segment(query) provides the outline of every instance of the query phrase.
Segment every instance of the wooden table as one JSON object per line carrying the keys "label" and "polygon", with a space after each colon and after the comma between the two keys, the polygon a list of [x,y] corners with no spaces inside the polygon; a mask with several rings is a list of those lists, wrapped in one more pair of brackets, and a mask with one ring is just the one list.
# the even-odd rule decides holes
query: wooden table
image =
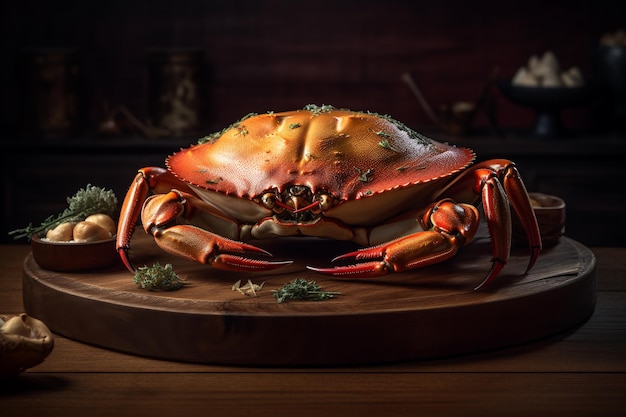
{"label": "wooden table", "polygon": [[[16,378],[5,380],[0,391],[0,408],[2,416],[40,415],[137,416],[141,415],[296,416],[342,415],[431,416],[626,416],[626,248],[591,248],[597,257],[597,304],[593,317],[577,328],[541,341],[487,353],[430,361],[344,368],[266,368],[232,367],[162,361],[124,354],[80,343],[57,335],[54,349],[46,361]],[[31,249],[26,245],[0,245],[0,313],[16,314],[24,311],[22,300],[22,262]]]}

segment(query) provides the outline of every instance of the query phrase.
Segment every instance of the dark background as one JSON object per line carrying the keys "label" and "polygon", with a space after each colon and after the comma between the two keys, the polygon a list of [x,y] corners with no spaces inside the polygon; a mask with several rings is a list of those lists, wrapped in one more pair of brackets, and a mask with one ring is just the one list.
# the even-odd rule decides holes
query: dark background
{"label": "dark background", "polygon": [[[445,0],[432,1],[394,0],[241,1],[237,0],[193,1],[119,1],[3,1],[0,18],[2,60],[0,82],[2,86],[0,123],[3,133],[19,129],[20,88],[18,78],[20,53],[33,48],[70,48],[78,51],[83,84],[85,131],[93,127],[103,102],[125,105],[142,119],[148,116],[148,52],[156,48],[199,48],[205,65],[203,126],[210,130],[220,128],[248,113],[297,109],[311,102],[389,114],[415,128],[432,124],[399,76],[409,70],[433,106],[454,100],[475,100],[494,67],[498,67],[502,76],[510,77],[531,55],[553,50],[565,68],[575,65],[592,77],[591,57],[601,35],[626,26],[626,8],[623,1],[602,0],[552,1],[527,0],[522,2]],[[532,111],[499,99],[498,114],[502,126],[526,126],[532,118]],[[572,127],[586,127],[593,123],[587,111],[568,110],[564,120]],[[477,126],[486,124],[485,119],[478,117]]]}
{"label": "dark background", "polygon": [[[624,131],[613,131],[602,121],[608,113],[592,104],[563,110],[563,121],[574,137],[548,141],[532,140],[519,133],[531,126],[535,111],[513,104],[493,88],[491,98],[503,135],[495,138],[485,113],[478,114],[471,136],[451,138],[437,130],[400,76],[409,71],[432,106],[463,100],[475,101],[495,67],[503,78],[509,77],[533,55],[553,50],[564,68],[578,66],[591,84],[594,80],[594,55],[601,35],[626,28],[626,2],[619,0],[542,1],[530,0],[521,2],[449,0],[423,1],[408,0],[226,1],[157,0],[123,1],[12,1],[0,0],[0,141],[3,145],[0,220],[0,229],[11,230],[35,223],[66,208],[65,198],[90,183],[114,190],[121,201],[138,167],[162,164],[168,154],[228,125],[251,112],[294,110],[312,102],[388,114],[435,139],[450,141],[476,150],[479,159],[506,158],[516,161],[529,190],[562,196],[568,207],[567,235],[591,245],[624,245],[623,209],[626,199],[620,187],[626,180],[626,144]],[[150,104],[149,57],[154,50],[198,50],[202,58],[202,121],[198,134],[173,138],[147,139],[134,130],[113,138],[96,134],[105,106],[125,106],[142,121],[148,121]],[[79,67],[80,124],[71,137],[37,138],[24,135],[22,105],[29,97],[23,83],[23,60],[31,51],[74,50]],[[0,241],[13,241],[4,232]]]}

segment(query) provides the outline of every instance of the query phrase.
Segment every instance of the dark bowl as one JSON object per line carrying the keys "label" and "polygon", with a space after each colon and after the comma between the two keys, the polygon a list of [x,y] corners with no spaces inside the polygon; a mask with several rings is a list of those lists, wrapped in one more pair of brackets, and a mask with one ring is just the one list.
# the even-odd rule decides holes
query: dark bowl
{"label": "dark bowl", "polygon": [[578,106],[586,104],[590,99],[592,95],[592,88],[588,86],[574,87],[539,87],[521,86],[513,85],[510,80],[499,80],[498,87],[505,97],[517,104],[535,109],[559,110],[565,108]]}
{"label": "dark bowl", "polygon": [[[543,245],[547,247],[556,244],[565,233],[566,217],[566,204],[564,200],[557,196],[540,193],[529,193],[531,200],[534,200],[533,204],[533,208],[537,221]],[[513,215],[513,240],[520,245],[527,244],[526,235],[517,217]]]}
{"label": "dark bowl", "polygon": [[116,242],[115,238],[92,242],[52,242],[43,240],[37,236],[33,236],[31,240],[31,246],[34,259],[39,266],[45,269],[62,272],[71,271],[80,271],[98,269],[114,265],[120,261],[116,248]]}

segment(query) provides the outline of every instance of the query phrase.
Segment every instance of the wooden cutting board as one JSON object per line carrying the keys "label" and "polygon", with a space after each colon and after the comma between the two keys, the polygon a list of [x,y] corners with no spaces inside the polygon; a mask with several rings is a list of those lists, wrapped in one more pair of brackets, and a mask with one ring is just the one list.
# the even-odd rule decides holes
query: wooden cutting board
{"label": "wooden cutting board", "polygon": [[[76,273],[46,271],[37,265],[30,253],[24,261],[23,288],[24,305],[28,314],[45,322],[52,331],[79,341],[133,354],[171,360],[231,365],[294,366],[346,365],[430,359],[495,349],[528,342],[570,329],[591,316],[595,303],[595,258],[590,249],[565,237],[555,246],[545,249],[531,273],[524,275],[528,259],[526,250],[516,248],[499,279],[486,289],[473,291],[490,269],[490,242],[479,238],[450,261],[421,269],[373,279],[341,280],[319,275],[305,269],[305,265],[328,266],[332,257],[356,248],[353,244],[315,239],[281,239],[254,243],[272,252],[277,260],[292,259],[295,263],[281,270],[255,274],[223,272],[163,253],[148,236],[139,231],[132,243],[131,257],[137,266],[170,263],[186,284],[182,289],[171,292],[150,292],[136,287],[131,274],[120,265],[106,269]],[[323,289],[342,293],[332,300],[277,302],[271,291],[298,277],[315,280]],[[254,296],[247,296],[231,289],[238,279],[244,284],[249,280],[256,284],[264,283],[263,289]]]}

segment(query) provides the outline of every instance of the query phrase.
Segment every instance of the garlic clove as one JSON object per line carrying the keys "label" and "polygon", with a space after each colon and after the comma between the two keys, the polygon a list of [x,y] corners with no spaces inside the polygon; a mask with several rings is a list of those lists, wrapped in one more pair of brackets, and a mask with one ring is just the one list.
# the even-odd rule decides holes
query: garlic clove
{"label": "garlic clove", "polygon": [[85,221],[97,224],[98,225],[108,231],[112,237],[116,232],[117,226],[114,220],[107,214],[100,213],[98,214],[94,214],[87,217]]}
{"label": "garlic clove", "polygon": [[538,80],[524,67],[522,67],[517,70],[512,80],[512,85],[532,87],[538,86]]}
{"label": "garlic clove", "polygon": [[555,54],[551,51],[546,51],[543,55],[540,61],[539,72],[537,75],[543,76],[547,76],[549,74],[558,74],[561,72],[560,65],[559,61]]}
{"label": "garlic clove", "polygon": [[74,242],[91,242],[109,239],[112,235],[106,230],[97,224],[90,222],[85,221],[81,221],[74,226]]}
{"label": "garlic clove", "polygon": [[534,74],[536,70],[540,65],[540,60],[538,56],[537,55],[533,55],[529,57],[528,64],[527,63],[528,71],[532,74]]}
{"label": "garlic clove", "polygon": [[562,87],[563,83],[561,79],[560,74],[551,72],[548,72],[542,79],[541,86],[544,87]]}
{"label": "garlic clove", "polygon": [[67,242],[73,239],[73,227],[71,223],[65,222],[50,230],[46,234],[46,239],[56,242]]}
{"label": "garlic clove", "polygon": [[580,69],[578,67],[574,66],[567,71],[568,76],[573,80],[574,84],[573,86],[578,87],[582,86],[585,84],[585,80]]}

